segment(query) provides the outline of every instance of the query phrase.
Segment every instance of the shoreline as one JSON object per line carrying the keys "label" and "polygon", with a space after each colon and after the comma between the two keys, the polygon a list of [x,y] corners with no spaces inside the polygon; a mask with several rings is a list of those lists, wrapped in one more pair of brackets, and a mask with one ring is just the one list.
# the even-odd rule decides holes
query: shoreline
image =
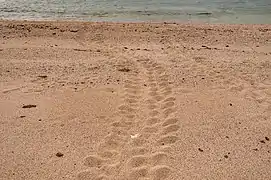
{"label": "shoreline", "polygon": [[143,24],[171,24],[184,25],[188,25],[211,26],[223,26],[221,25],[228,26],[271,26],[271,24],[267,23],[258,24],[256,23],[240,24],[242,23],[213,23],[201,22],[181,21],[138,21],[140,22],[134,21],[98,21],[78,20],[63,20],[65,19],[57,20],[58,19],[54,20],[50,19],[46,20],[40,19],[42,20],[37,19],[37,20],[30,20],[10,19],[0,19],[0,23],[6,22],[27,23],[79,23],[98,24]]}

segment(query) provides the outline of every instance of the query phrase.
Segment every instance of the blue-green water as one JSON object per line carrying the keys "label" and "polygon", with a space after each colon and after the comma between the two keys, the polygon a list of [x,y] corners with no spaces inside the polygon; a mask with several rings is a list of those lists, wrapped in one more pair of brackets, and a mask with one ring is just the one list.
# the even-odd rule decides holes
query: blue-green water
{"label": "blue-green water", "polygon": [[168,1],[160,0],[0,0],[0,19],[14,19],[37,20],[74,20],[97,21],[130,21],[134,22],[141,21],[153,21],[157,22],[162,21],[193,22],[224,23],[243,23],[245,24],[254,23],[258,24],[263,23],[271,23],[271,0],[166,0]]}

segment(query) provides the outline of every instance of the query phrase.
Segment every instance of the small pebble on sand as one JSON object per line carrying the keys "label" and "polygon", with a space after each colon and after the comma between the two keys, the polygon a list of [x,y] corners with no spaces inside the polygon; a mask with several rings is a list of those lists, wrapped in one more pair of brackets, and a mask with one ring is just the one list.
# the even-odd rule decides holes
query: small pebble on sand
{"label": "small pebble on sand", "polygon": [[57,152],[56,155],[58,157],[63,157],[65,155],[63,153],[59,152]]}

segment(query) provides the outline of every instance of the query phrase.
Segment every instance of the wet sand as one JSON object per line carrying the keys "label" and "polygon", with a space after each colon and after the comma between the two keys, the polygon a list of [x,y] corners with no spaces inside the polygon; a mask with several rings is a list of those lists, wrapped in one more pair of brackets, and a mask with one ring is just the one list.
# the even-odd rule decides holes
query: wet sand
{"label": "wet sand", "polygon": [[42,179],[47,180],[74,179],[85,180],[108,179],[123,180],[150,179],[157,180],[174,179],[269,179],[271,175],[271,58],[271,25],[223,25],[160,23],[154,24],[124,23],[49,22],[0,21],[0,137],[0,179],[11,180],[31,180]]}

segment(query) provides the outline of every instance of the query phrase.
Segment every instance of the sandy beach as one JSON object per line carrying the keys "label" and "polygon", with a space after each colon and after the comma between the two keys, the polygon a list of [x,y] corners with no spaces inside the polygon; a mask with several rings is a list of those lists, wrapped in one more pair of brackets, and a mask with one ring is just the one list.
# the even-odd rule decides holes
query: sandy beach
{"label": "sandy beach", "polygon": [[0,180],[146,180],[247,179],[268,180],[271,176],[271,25],[224,25],[161,23],[108,23],[0,21],[0,171]]}

